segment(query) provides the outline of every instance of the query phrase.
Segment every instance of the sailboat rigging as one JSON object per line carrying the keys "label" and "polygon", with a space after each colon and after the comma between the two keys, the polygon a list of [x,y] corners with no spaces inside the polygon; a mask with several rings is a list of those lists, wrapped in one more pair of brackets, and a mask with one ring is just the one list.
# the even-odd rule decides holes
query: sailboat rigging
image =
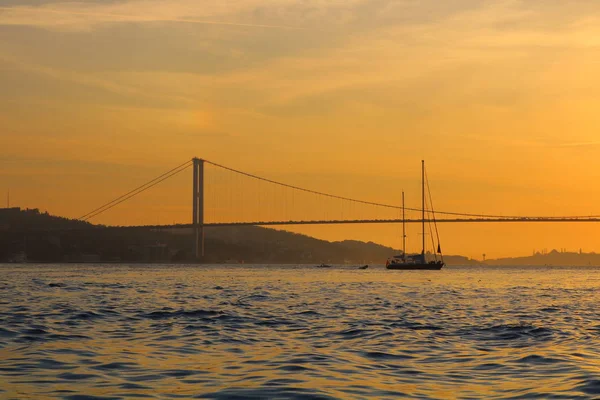
{"label": "sailboat rigging", "polygon": [[[441,270],[445,264],[443,260],[435,216],[431,199],[431,193],[428,180],[426,178],[424,161],[422,159],[422,194],[422,216],[421,220],[422,224],[422,249],[421,254],[406,256],[405,212],[404,199],[404,191],[402,195],[403,243],[403,252],[401,256],[395,256],[387,260],[386,265],[386,269],[397,270]],[[425,215],[426,201],[425,190],[427,180],[427,192],[429,195],[429,202],[433,223],[435,230],[437,242],[437,253],[433,236],[432,234],[433,254],[434,260],[427,261],[426,256],[425,224],[426,220]],[[436,254],[441,256],[439,261]],[[431,219],[429,223],[431,229]]]}

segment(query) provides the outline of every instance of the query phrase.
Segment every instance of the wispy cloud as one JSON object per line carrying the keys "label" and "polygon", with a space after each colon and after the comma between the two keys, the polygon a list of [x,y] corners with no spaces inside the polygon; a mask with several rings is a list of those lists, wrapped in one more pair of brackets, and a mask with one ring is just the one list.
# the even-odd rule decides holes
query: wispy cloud
{"label": "wispy cloud", "polygon": [[[178,104],[193,104],[200,98],[220,108],[272,112],[272,107],[291,106],[306,99],[335,97],[338,104],[349,105],[343,93],[373,90],[395,101],[405,94],[424,104],[488,103],[493,106],[510,107],[518,100],[560,86],[565,78],[555,71],[558,57],[539,51],[541,47],[564,47],[579,48],[592,45],[600,32],[592,22],[598,16],[575,13],[565,23],[558,12],[547,15],[519,0],[484,1],[458,0],[451,9],[431,0],[423,0],[433,11],[434,17],[417,13],[414,1],[359,0],[341,1],[257,0],[232,0],[221,2],[199,2],[195,0],[127,0],[106,3],[57,2],[37,7],[3,7],[0,12],[0,23],[40,26],[56,29],[87,29],[103,23],[171,21],[181,23],[215,24],[274,29],[295,29],[305,23],[312,26],[339,11],[347,23],[337,40],[308,41],[297,47],[273,50],[269,45],[278,32],[255,35],[217,35],[188,42],[189,37],[175,35],[164,41],[152,43],[152,55],[131,68],[131,58],[123,57],[124,52],[111,52],[113,48],[135,49],[138,44],[122,34],[123,40],[98,51],[107,53],[105,58],[111,60],[110,68],[94,72],[46,67],[43,62],[17,61],[23,70],[52,78],[105,89],[117,94],[166,100]],[[152,66],[154,54],[166,54],[173,42],[189,50],[177,54],[180,68],[175,63]],[[203,71],[200,64],[216,54],[215,64],[227,59],[234,68]],[[244,58],[245,53],[266,53],[263,58]],[[557,22],[554,30],[548,29],[545,17]],[[239,58],[222,55],[235,50],[242,54]],[[352,21],[358,21],[361,31],[354,33]],[[285,37],[285,41],[305,34],[298,32]],[[352,100],[358,103],[367,102],[358,96]],[[283,24],[262,23],[269,21],[287,22]],[[577,77],[564,84],[573,86]],[[239,22],[246,17],[250,23]]]}
{"label": "wispy cloud", "polygon": [[559,143],[552,145],[549,146],[553,147],[558,147],[575,148],[579,148],[596,147],[600,146],[600,141],[584,141],[580,142],[569,142]]}
{"label": "wispy cloud", "polygon": [[0,7],[0,24],[34,26],[60,30],[89,30],[99,24],[116,23],[174,22],[179,23],[226,26],[248,28],[288,30],[323,29],[310,22],[327,20],[329,24],[333,24],[333,18],[330,11],[352,9],[352,5],[365,0],[349,0],[341,2],[317,2],[302,3],[295,0],[237,0],[212,2],[191,0],[126,0],[121,2],[99,3],[70,2],[58,1],[38,6],[24,6]]}
{"label": "wispy cloud", "polygon": [[[138,14],[122,14],[111,12],[80,11],[74,10],[42,7],[0,7],[5,12],[0,15],[0,24],[9,25],[25,25],[53,27],[82,27],[89,24],[124,22],[136,23],[147,22],[172,22],[209,25],[215,25],[239,27],[285,29],[306,29],[301,27],[281,25],[235,22],[191,18],[189,17],[180,17]],[[61,19],[57,19],[56,16],[68,17]],[[51,18],[43,18],[46,14]]]}
{"label": "wispy cloud", "polygon": [[[536,137],[526,140],[525,139],[518,142],[518,146],[536,147],[541,148],[556,149],[560,148],[569,149],[575,149],[594,148],[600,146],[600,141],[594,140],[586,140],[583,138],[573,138],[573,140],[565,140],[558,137],[548,136],[544,137]],[[576,136],[575,134],[570,136]]]}
{"label": "wispy cloud", "polygon": [[66,81],[85,86],[92,87],[108,91],[118,95],[139,98],[145,98],[163,101],[176,101],[177,103],[192,104],[196,104],[198,101],[192,98],[175,94],[162,93],[158,94],[147,90],[124,83],[116,82],[112,80],[96,76],[93,74],[54,68],[43,65],[23,61],[15,57],[4,54],[0,54],[0,62],[5,63],[26,72],[46,77],[53,80]]}
{"label": "wispy cloud", "polygon": [[554,149],[562,148],[566,149],[570,148],[575,149],[582,148],[595,148],[600,146],[600,141],[592,140],[578,140],[568,141],[555,137],[550,136],[526,137],[520,138],[507,135],[501,136],[482,133],[480,134],[455,134],[452,136],[459,138],[477,142],[488,143],[494,145],[498,145],[523,148]]}

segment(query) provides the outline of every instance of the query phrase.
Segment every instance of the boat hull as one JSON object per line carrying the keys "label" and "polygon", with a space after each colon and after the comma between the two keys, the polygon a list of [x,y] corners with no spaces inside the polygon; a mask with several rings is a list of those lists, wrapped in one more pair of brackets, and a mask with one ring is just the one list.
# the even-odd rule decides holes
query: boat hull
{"label": "boat hull", "polygon": [[439,264],[435,263],[431,264],[430,263],[424,264],[395,264],[393,263],[386,266],[387,269],[392,270],[441,270],[445,264]]}

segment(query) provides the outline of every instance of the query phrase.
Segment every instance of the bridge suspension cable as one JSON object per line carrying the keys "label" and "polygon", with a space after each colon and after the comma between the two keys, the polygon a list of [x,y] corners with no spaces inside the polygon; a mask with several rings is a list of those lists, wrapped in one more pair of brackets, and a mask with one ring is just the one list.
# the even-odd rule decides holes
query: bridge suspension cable
{"label": "bridge suspension cable", "polygon": [[[336,195],[280,182],[242,171],[220,164],[205,159],[204,162],[220,169],[266,183],[293,190],[348,202],[351,204],[359,204],[397,210],[403,210],[402,206],[362,200]],[[78,220],[87,221],[140,194],[168,179],[184,171],[193,165],[191,158],[190,160],[168,171],[124,194],[110,201],[78,218]],[[515,216],[484,214],[467,213],[444,211],[436,211],[436,214],[481,219],[508,220],[561,220],[568,219],[573,220],[598,218],[598,215],[578,216],[549,217],[541,216]],[[420,212],[422,208],[410,207],[405,207],[404,210],[409,211]],[[333,218],[329,217],[319,219],[324,221],[324,219],[341,221],[346,219]],[[425,211],[428,213],[433,213],[431,205]],[[364,218],[362,219],[369,220],[374,218]],[[295,198],[292,195],[292,204]],[[382,220],[389,218],[377,218]],[[272,221],[266,220],[263,222],[270,222]],[[296,222],[303,222],[297,219]],[[429,185],[426,189],[430,190]],[[218,223],[224,221],[215,221]]]}
{"label": "bridge suspension cable", "polygon": [[[354,199],[313,190],[292,185],[280,182],[245,172],[207,160],[203,160],[208,164],[248,177],[265,182],[300,191],[335,199],[348,201],[356,203],[386,208],[401,210],[402,206],[393,205],[382,203]],[[599,218],[599,215],[550,217],[544,216],[519,216],[466,213],[445,211],[434,211],[439,215],[445,215],[465,217],[480,218],[507,219],[521,219],[525,218],[530,219],[567,219],[590,218]],[[404,209],[408,211],[416,211],[421,212],[420,208],[405,207]],[[426,209],[426,213],[432,213],[432,209]]]}
{"label": "bridge suspension cable", "polygon": [[87,221],[105,212],[119,204],[132,198],[140,194],[166,180],[184,171],[192,165],[192,160],[189,160],[184,163],[164,173],[140,186],[126,193],[78,218],[78,220]]}

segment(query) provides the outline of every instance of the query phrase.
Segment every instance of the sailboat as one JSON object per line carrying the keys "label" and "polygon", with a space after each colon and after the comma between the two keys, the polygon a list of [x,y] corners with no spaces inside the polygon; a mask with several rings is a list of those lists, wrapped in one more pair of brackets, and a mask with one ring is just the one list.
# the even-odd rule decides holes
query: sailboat
{"label": "sailboat", "polygon": [[[423,160],[422,162],[422,228],[423,234],[421,254],[406,256],[405,213],[404,198],[404,191],[402,194],[402,209],[403,231],[403,250],[402,255],[395,256],[387,260],[386,264],[386,268],[392,270],[441,270],[445,266],[438,235],[436,235],[438,240],[437,249],[437,253],[434,253],[434,260],[427,261],[425,249],[425,165]],[[435,223],[435,217],[433,211],[433,206],[431,212],[433,216],[434,225],[437,233],[437,226]],[[441,256],[438,261],[437,254]]]}

